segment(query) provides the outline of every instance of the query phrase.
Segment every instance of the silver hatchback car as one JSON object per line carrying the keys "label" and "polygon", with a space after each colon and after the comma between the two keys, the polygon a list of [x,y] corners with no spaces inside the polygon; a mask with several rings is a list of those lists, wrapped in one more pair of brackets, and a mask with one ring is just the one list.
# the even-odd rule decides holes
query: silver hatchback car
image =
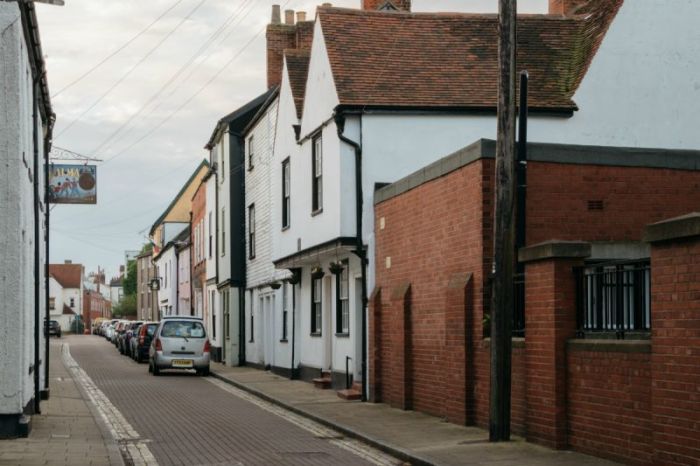
{"label": "silver hatchback car", "polygon": [[184,370],[195,369],[198,375],[205,376],[209,375],[210,365],[210,344],[201,318],[182,316],[171,316],[163,318],[154,335],[149,351],[149,371],[155,376],[159,376],[162,369],[180,369]]}

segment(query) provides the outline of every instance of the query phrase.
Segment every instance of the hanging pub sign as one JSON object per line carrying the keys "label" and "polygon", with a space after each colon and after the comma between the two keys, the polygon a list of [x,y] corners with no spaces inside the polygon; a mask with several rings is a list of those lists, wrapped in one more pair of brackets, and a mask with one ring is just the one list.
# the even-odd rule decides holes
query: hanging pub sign
{"label": "hanging pub sign", "polygon": [[49,174],[49,202],[55,204],[96,204],[96,165],[89,165],[51,164]]}

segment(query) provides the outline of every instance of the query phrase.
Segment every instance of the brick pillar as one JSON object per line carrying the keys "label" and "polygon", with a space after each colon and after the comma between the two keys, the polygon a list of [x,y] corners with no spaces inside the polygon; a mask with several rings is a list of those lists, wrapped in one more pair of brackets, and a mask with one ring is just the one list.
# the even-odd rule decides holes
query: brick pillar
{"label": "brick pillar", "polygon": [[575,337],[576,327],[576,288],[573,267],[583,264],[583,258],[590,256],[591,244],[580,242],[549,242],[520,249],[519,260],[525,263],[526,296],[525,300],[526,394],[526,428],[528,440],[553,448],[562,449],[567,447],[566,344],[568,339]]}
{"label": "brick pillar", "polygon": [[666,465],[700,465],[700,212],[650,225],[645,232],[645,240],[651,243],[651,294],[652,355],[651,362],[652,392],[653,464]]}
{"label": "brick pillar", "polygon": [[368,362],[369,368],[368,395],[369,401],[377,403],[382,401],[381,392],[381,363],[382,341],[381,334],[382,330],[381,321],[382,316],[381,287],[374,288],[369,300],[369,341]]}
{"label": "brick pillar", "polygon": [[390,307],[392,316],[388,330],[391,334],[391,361],[384,361],[393,366],[390,377],[388,381],[392,395],[389,401],[392,406],[406,410],[412,409],[411,327],[411,283],[403,283],[392,290]]}
{"label": "brick pillar", "polygon": [[467,353],[467,349],[472,347],[468,340],[472,333],[473,321],[473,308],[471,297],[472,274],[462,273],[453,275],[450,280],[446,291],[445,310],[445,337],[444,360],[445,367],[444,382],[444,417],[451,422],[463,425],[473,422],[471,412],[473,405],[473,398],[472,383],[473,375],[469,369],[471,364],[469,360],[473,355]]}

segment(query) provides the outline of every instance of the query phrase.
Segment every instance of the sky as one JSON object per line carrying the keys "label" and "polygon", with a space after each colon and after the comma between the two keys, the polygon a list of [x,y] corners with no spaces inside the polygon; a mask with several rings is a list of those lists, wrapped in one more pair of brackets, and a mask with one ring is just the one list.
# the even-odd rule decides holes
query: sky
{"label": "sky", "polygon": [[[85,265],[87,273],[100,267],[107,270],[107,277],[116,276],[128,250],[138,250],[147,240],[148,231],[207,153],[203,148],[219,119],[266,90],[264,30],[270,19],[272,3],[282,4],[283,10],[305,11],[311,19],[320,0],[66,0],[63,7],[37,4],[40,31],[48,72],[49,85],[57,121],[54,133],[54,146],[98,159],[98,205],[55,205],[51,211],[51,263],[68,260]],[[497,12],[497,0],[413,0],[413,11]],[[519,11],[525,13],[546,13],[547,0],[519,0]],[[334,0],[333,6],[359,8],[360,0]]]}

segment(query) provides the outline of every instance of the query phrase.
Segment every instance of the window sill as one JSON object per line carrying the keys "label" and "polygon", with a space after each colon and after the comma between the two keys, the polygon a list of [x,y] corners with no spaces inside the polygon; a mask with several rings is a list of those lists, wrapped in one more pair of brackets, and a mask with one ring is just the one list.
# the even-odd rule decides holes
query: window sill
{"label": "window sill", "polygon": [[283,232],[290,230],[290,226],[289,225],[284,227],[280,230]]}
{"label": "window sill", "polygon": [[279,342],[282,343],[288,343],[288,340],[286,339],[280,339]]}
{"label": "window sill", "polygon": [[321,208],[311,212],[311,217],[314,217],[319,215],[323,213],[323,208]]}
{"label": "window sill", "polygon": [[651,340],[624,340],[602,339],[571,339],[567,341],[567,351],[601,352],[636,353],[651,353]]}
{"label": "window sill", "polygon": [[349,338],[350,336],[349,332],[347,333],[337,333],[336,332],[335,337],[340,338]]}
{"label": "window sill", "polygon": [[312,333],[314,332],[310,333],[310,336],[315,338],[319,338],[323,336],[322,335],[319,331],[319,333]]}

